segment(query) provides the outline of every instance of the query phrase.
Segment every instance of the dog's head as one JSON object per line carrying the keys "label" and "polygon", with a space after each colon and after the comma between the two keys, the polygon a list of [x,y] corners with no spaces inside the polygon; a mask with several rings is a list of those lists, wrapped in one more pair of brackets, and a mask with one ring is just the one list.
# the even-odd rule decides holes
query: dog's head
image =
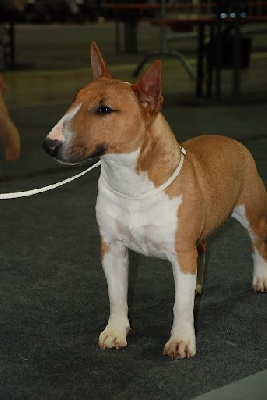
{"label": "dog's head", "polygon": [[144,136],[152,122],[160,111],[162,103],[161,86],[161,61],[155,61],[135,84],[129,84],[113,78],[100,53],[97,45],[93,42],[91,46],[91,59],[94,81],[79,90],[72,104],[66,113],[54,127],[46,138],[43,144],[47,153],[59,161],[70,164],[82,163],[88,159],[110,153],[128,153],[138,149],[141,145]]}

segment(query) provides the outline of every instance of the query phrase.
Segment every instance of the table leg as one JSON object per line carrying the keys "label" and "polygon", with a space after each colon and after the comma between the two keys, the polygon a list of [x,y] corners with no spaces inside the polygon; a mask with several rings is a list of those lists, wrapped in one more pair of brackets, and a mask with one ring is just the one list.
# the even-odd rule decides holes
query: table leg
{"label": "table leg", "polygon": [[15,26],[13,20],[11,23],[10,21],[9,28],[10,46],[10,66],[13,67],[15,66]]}
{"label": "table leg", "polygon": [[222,23],[220,15],[217,16],[216,43],[216,100],[219,101],[221,100],[221,81],[222,61],[222,34],[221,30],[222,26]]}
{"label": "table leg", "polygon": [[208,51],[206,56],[207,64],[207,97],[210,98],[212,97],[213,77],[213,66],[214,68],[213,61],[213,57],[214,39],[215,39],[214,32],[214,26],[212,25],[210,25],[209,30],[209,37],[210,41],[209,42],[209,46]]}
{"label": "table leg", "polygon": [[241,46],[240,17],[241,19],[240,12],[240,2],[236,0],[235,1],[235,15],[234,30],[233,49],[232,47],[233,55],[233,74],[232,91],[232,95],[233,101],[238,101],[240,92],[240,75],[241,53]]}
{"label": "table leg", "polygon": [[134,18],[131,18],[133,19],[124,22],[124,51],[127,52],[132,53],[136,53],[137,51],[137,30],[138,20]]}
{"label": "table leg", "polygon": [[120,44],[120,20],[118,14],[115,14],[115,49],[116,53],[120,53],[121,49]]}
{"label": "table leg", "polygon": [[197,65],[196,86],[196,96],[201,97],[203,96],[203,68],[204,54],[203,56],[204,50],[204,26],[205,25],[201,24],[198,27],[198,42],[197,61]]}

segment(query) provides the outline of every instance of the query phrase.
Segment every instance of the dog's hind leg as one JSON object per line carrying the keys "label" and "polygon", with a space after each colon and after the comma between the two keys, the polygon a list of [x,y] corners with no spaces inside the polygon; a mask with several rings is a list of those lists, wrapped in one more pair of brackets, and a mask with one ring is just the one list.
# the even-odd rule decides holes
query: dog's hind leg
{"label": "dog's hind leg", "polygon": [[267,195],[266,190],[262,181],[254,169],[252,169],[246,182],[245,188],[244,188],[237,205],[233,211],[232,216],[242,224],[247,231],[251,241],[251,246],[253,262],[253,278],[252,287],[255,292],[267,292],[267,247],[265,241],[267,233],[267,223],[266,219],[267,209]]}
{"label": "dog's hind leg", "polygon": [[205,241],[201,241],[197,246],[198,257],[197,262],[197,275],[196,292],[195,290],[196,295],[200,295],[202,292],[203,287],[204,271],[205,264],[206,248],[206,243]]}

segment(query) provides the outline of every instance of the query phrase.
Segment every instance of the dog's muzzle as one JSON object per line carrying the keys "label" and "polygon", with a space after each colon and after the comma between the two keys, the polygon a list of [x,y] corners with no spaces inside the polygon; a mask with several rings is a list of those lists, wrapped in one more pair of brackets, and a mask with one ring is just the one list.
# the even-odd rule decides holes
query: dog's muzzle
{"label": "dog's muzzle", "polygon": [[43,147],[47,154],[48,153],[51,157],[55,158],[59,158],[59,155],[60,149],[62,146],[63,142],[59,140],[53,140],[49,138],[46,138],[43,143]]}

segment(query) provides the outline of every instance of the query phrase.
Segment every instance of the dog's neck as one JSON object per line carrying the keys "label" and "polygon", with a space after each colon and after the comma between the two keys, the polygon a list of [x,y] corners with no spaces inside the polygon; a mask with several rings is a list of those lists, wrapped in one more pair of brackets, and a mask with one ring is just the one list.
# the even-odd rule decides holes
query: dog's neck
{"label": "dog's neck", "polygon": [[101,171],[102,176],[111,188],[118,192],[130,195],[141,195],[161,185],[168,180],[178,166],[180,160],[181,154],[179,145],[167,122],[161,113],[159,114],[143,134],[143,140],[139,148],[133,152],[121,154],[107,154],[101,157],[102,162]]}

